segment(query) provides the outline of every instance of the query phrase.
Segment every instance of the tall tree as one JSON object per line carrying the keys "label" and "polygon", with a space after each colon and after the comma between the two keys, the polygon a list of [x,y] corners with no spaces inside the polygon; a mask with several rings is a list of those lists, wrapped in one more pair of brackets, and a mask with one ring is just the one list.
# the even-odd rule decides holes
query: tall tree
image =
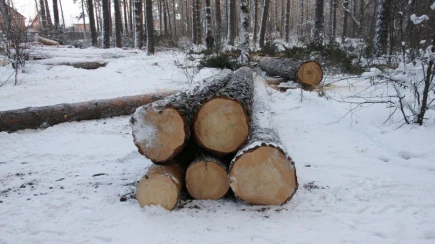
{"label": "tall tree", "polygon": [[46,13],[45,2],[44,0],[40,0],[39,3],[40,1],[40,11],[42,23],[42,28],[45,29],[43,28],[48,28]]}
{"label": "tall tree", "polygon": [[262,20],[261,25],[260,31],[259,44],[260,48],[263,48],[264,46],[266,29],[267,25],[267,23],[269,8],[270,0],[265,0],[264,3]]}
{"label": "tall tree", "polygon": [[121,48],[122,46],[122,40],[121,33],[122,25],[121,10],[119,2],[121,0],[114,0],[115,21],[115,27],[116,47]]}
{"label": "tall tree", "polygon": [[210,4],[210,0],[205,0],[206,6],[206,33],[208,33],[208,31],[211,31],[211,24],[212,26],[211,19],[211,13]]}
{"label": "tall tree", "polygon": [[45,0],[45,4],[46,12],[47,23],[50,29],[51,28],[53,27],[53,23],[51,19],[51,16],[48,2],[49,1]]}
{"label": "tall tree", "polygon": [[103,48],[110,48],[110,23],[109,18],[110,20],[109,7],[109,0],[102,0],[102,5],[103,23],[103,29],[102,27],[103,33]]}
{"label": "tall tree", "polygon": [[147,29],[147,55],[154,55],[154,25],[153,21],[152,4],[152,0],[146,0],[146,15],[147,21],[146,19]]}
{"label": "tall tree", "polygon": [[254,45],[255,47],[257,43],[258,29],[258,0],[254,0],[254,22],[253,39]]}
{"label": "tall tree", "polygon": [[219,0],[215,0],[215,10],[216,28],[216,32],[215,39],[216,45],[217,50],[220,50],[220,46],[222,41],[222,37],[221,33],[222,29],[222,25],[221,6],[221,1]]}
{"label": "tall tree", "polygon": [[196,0],[192,0],[192,19],[192,40],[194,44],[198,44],[199,43],[198,39],[197,30],[198,32],[197,25],[197,19],[196,14],[197,16],[196,5]]}
{"label": "tall tree", "polygon": [[81,16],[83,20],[84,37],[86,40],[86,31],[87,33],[86,24],[85,11],[84,0],[81,0],[82,10],[82,16]]}
{"label": "tall tree", "polygon": [[386,54],[387,50],[388,38],[388,30],[389,20],[390,14],[391,0],[378,0],[378,5],[376,21],[375,38],[374,37],[375,54],[378,56],[385,54]]}
{"label": "tall tree", "polygon": [[248,0],[241,0],[240,6],[241,12],[241,32],[240,30],[241,36],[240,35],[241,43],[241,51],[240,60],[239,60],[241,64],[245,64],[248,62],[249,58],[249,38],[248,31],[249,21],[249,17]]}
{"label": "tall tree", "polygon": [[288,42],[289,42],[289,37],[290,33],[289,35],[290,15],[290,0],[287,0],[286,3],[285,20],[284,27],[285,25],[285,41]]}
{"label": "tall tree", "polygon": [[345,43],[344,42],[347,36],[348,16],[348,12],[346,10],[348,9],[349,1],[350,0],[344,0],[342,5],[344,10],[343,13],[343,29],[341,43]]}
{"label": "tall tree", "polygon": [[335,41],[336,39],[336,35],[337,17],[336,12],[337,14],[337,0],[331,0],[332,2],[332,40]]}
{"label": "tall tree", "polygon": [[301,40],[302,42],[306,41],[304,39],[304,24],[305,26],[304,19],[304,0],[300,0],[300,9],[299,14],[300,12],[299,19],[299,34],[298,36]]}
{"label": "tall tree", "polygon": [[315,18],[314,27],[313,38],[313,42],[318,45],[322,45],[323,44],[324,26],[324,10],[323,12],[324,6],[324,1],[322,0],[315,0]]}
{"label": "tall tree", "polygon": [[162,4],[162,8],[164,21],[164,29],[165,37],[169,36],[168,35],[168,27],[167,18],[166,3],[167,0],[163,0]]}
{"label": "tall tree", "polygon": [[198,44],[203,43],[202,39],[201,18],[200,12],[201,8],[201,0],[196,0],[196,9],[195,7],[196,15],[196,20],[197,36]]}
{"label": "tall tree", "polygon": [[58,30],[60,25],[59,22],[59,15],[58,6],[58,2],[57,0],[53,0],[53,7],[54,23],[54,27],[57,31]]}
{"label": "tall tree", "polygon": [[135,48],[142,49],[143,45],[144,36],[143,35],[143,22],[142,5],[142,1],[140,0],[135,0],[134,7],[134,15],[135,25],[134,40],[134,44]]}
{"label": "tall tree", "polygon": [[128,25],[128,18],[127,5],[127,1],[125,0],[123,0],[123,4],[124,16],[124,25],[125,35],[128,35],[129,34]]}
{"label": "tall tree", "polygon": [[90,28],[91,34],[92,46],[96,47],[98,45],[97,38],[97,34],[96,30],[95,25],[94,11],[93,0],[87,0],[87,4],[89,17]]}
{"label": "tall tree", "polygon": [[236,0],[229,0],[229,4],[230,6],[228,11],[229,11],[228,33],[228,44],[230,45],[234,45],[234,43],[236,32],[236,21],[234,21],[236,14]]}
{"label": "tall tree", "polygon": [[177,14],[176,9],[176,3],[175,5],[176,0],[172,0],[173,17],[173,22],[174,30],[173,37],[176,41],[177,37],[177,31],[176,18]]}
{"label": "tall tree", "polygon": [[62,0],[57,0],[59,1],[60,9],[61,9],[62,23],[63,28],[65,28],[65,20],[63,10],[62,4]]}
{"label": "tall tree", "polygon": [[165,5],[167,14],[168,22],[168,30],[170,35],[170,39],[172,39],[172,29],[171,18],[169,8],[168,0],[165,0]]}

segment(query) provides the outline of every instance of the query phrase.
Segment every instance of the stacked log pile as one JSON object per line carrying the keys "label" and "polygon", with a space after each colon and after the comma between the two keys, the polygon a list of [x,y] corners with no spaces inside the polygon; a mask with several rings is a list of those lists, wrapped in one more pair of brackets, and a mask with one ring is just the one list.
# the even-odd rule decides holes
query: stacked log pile
{"label": "stacked log pile", "polygon": [[154,163],[147,171],[136,188],[136,197],[140,206],[159,205],[169,210],[174,209],[184,188],[192,198],[200,200],[217,200],[223,198],[231,189],[238,199],[254,205],[280,205],[291,199],[298,186],[294,162],[288,155],[270,124],[261,122],[267,112],[259,97],[254,96],[253,72],[248,68],[243,67],[235,71],[224,70],[211,80],[207,80],[194,88],[180,92],[161,100],[139,107],[133,115],[130,124],[132,128],[134,142],[139,152]]}

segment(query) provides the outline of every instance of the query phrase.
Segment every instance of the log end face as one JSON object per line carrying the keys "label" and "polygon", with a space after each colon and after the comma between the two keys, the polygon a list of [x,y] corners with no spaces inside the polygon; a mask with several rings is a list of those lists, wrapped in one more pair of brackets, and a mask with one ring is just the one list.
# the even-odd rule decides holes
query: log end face
{"label": "log end face", "polygon": [[314,61],[309,61],[304,63],[303,63],[299,68],[297,72],[297,79],[301,82],[305,84],[313,86],[317,85],[322,81],[323,77],[323,72],[321,67],[320,64]]}
{"label": "log end face", "polygon": [[139,204],[142,209],[146,206],[159,205],[167,210],[171,210],[176,207],[179,195],[179,192],[177,184],[170,176],[164,175],[148,175],[139,181],[136,191],[136,197]]}
{"label": "log end face", "polygon": [[206,102],[198,111],[195,117],[194,124],[194,131],[196,140],[199,145],[213,152],[221,154],[226,154],[234,152],[242,146],[247,140],[249,133],[249,117],[241,104],[237,101],[225,98],[215,98]]}
{"label": "log end face", "polygon": [[171,108],[167,108],[160,110],[156,109],[151,106],[147,106],[144,108],[138,109],[133,116],[132,121],[133,121],[132,126],[134,141],[140,153],[155,162],[165,162],[174,157],[177,153],[181,151],[189,136],[186,130],[185,122],[177,110]]}
{"label": "log end face", "polygon": [[276,148],[268,146],[262,146],[256,148],[251,151],[247,152],[241,156],[233,163],[229,173],[231,187],[239,199],[255,205],[279,205],[284,203],[292,197],[297,188],[297,182],[295,168],[284,153],[280,150]]}
{"label": "log end face", "polygon": [[229,188],[229,183],[226,171],[222,166],[217,163],[213,162],[204,161],[200,161],[191,165],[187,170],[186,175],[186,183],[187,189],[190,195],[194,198],[200,200],[217,200],[221,198],[228,192]]}

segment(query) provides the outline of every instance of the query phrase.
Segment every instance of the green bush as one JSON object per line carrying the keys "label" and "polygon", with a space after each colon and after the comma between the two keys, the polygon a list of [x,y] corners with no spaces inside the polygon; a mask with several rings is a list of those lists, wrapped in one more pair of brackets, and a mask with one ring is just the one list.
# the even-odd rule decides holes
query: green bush
{"label": "green bush", "polygon": [[228,54],[220,52],[215,55],[207,56],[205,56],[201,61],[200,59],[199,69],[201,69],[205,67],[214,68],[219,68],[223,69],[225,68],[229,69],[234,70],[238,69],[241,66],[235,61],[230,59],[232,58],[228,55]]}

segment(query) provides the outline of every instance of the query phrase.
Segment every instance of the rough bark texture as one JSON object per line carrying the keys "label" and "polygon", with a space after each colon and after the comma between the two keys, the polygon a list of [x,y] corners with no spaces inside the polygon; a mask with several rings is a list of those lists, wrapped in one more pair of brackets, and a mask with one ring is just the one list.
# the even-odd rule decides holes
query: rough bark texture
{"label": "rough bark texture", "polygon": [[128,18],[127,5],[127,1],[125,0],[123,0],[123,7],[124,27],[125,33],[128,37],[129,34],[128,25]]}
{"label": "rough bark texture", "polygon": [[286,152],[286,150],[282,144],[278,135],[272,128],[272,124],[270,120],[270,108],[265,101],[267,94],[265,87],[262,81],[256,79],[254,96],[252,129],[250,135],[248,143],[239,151],[231,162],[229,170],[230,185],[237,198],[252,204],[265,204],[278,205],[286,202],[293,196],[298,187],[295,165],[291,158]]}
{"label": "rough bark texture", "polygon": [[[204,83],[186,91],[179,92],[162,100],[138,108],[132,117],[131,121],[131,125],[133,132],[134,142],[138,148],[139,152],[156,163],[164,163],[176,156],[183,149],[190,137],[190,126],[193,115],[200,103],[205,99],[211,96],[224,87],[228,82],[232,75],[232,70],[224,70],[213,78],[204,81]],[[175,124],[175,119],[183,121],[181,127],[185,131],[178,131],[171,127],[161,126],[164,124],[170,125],[171,121],[167,121],[168,117],[173,118]],[[177,115],[173,115],[176,110]],[[173,138],[175,134],[178,138]]]}
{"label": "rough bark texture", "polygon": [[313,61],[303,62],[290,59],[263,58],[261,58],[259,62],[259,67],[263,70],[270,76],[280,76],[289,80],[297,81],[307,85],[313,86],[318,84],[322,81],[323,77],[323,72],[321,66],[317,62]]}
{"label": "rough bark texture", "polygon": [[74,121],[89,120],[133,114],[137,107],[162,99],[167,96],[173,94],[173,92],[164,92],[162,93],[158,93],[110,99],[96,100],[85,102],[70,104],[61,104],[52,106],[36,107],[30,107],[22,109],[6,111],[0,112],[0,131],[6,131],[11,132],[24,129],[31,129],[44,128],[61,123]]}
{"label": "rough bark texture", "polygon": [[134,0],[134,11],[135,31],[134,38],[135,36],[134,42],[135,40],[135,48],[142,49],[143,45],[144,38],[143,31],[143,22],[142,5],[142,1],[140,0]]}
{"label": "rough bark texture", "polygon": [[53,1],[53,8],[54,22],[54,26],[56,30],[58,29],[60,25],[59,24],[59,17],[58,4],[57,0],[53,0],[52,3]]}
{"label": "rough bark texture", "polygon": [[[341,42],[344,43],[345,40],[348,35],[347,32],[348,20],[347,22],[348,17],[348,13],[347,11],[343,11],[343,29]],[[344,0],[343,3],[343,8],[347,9],[349,4],[349,0]]]}
{"label": "rough bark texture", "polygon": [[324,1],[322,0],[316,0],[315,3],[315,21],[314,25],[313,42],[318,45],[323,45],[324,27]]}
{"label": "rough bark texture", "polygon": [[216,0],[215,3],[215,18],[216,22],[215,45],[217,50],[220,50],[222,38],[222,32],[221,34],[222,29],[221,8],[220,0]]}
{"label": "rough bark texture", "polygon": [[103,48],[110,48],[110,23],[109,4],[109,0],[102,0],[102,5],[103,23]]}
{"label": "rough bark texture", "polygon": [[186,176],[185,178],[187,190],[192,197],[199,200],[217,200],[221,198],[228,192],[229,188],[229,184],[227,174],[228,162],[224,162],[220,159],[204,152],[199,152],[194,160],[187,169]]}
{"label": "rough bark texture", "polygon": [[229,13],[228,34],[228,44],[230,45],[234,45],[234,42],[236,34],[236,11],[236,0],[228,0],[230,1],[229,6],[230,4]]}
{"label": "rough bark texture", "polygon": [[260,48],[263,48],[264,46],[266,29],[267,25],[268,14],[269,10],[270,0],[265,0],[263,11],[261,26],[260,31],[259,44]]}
{"label": "rough bark texture", "polygon": [[391,1],[392,0],[379,0],[378,3],[376,22],[375,36],[374,40],[375,52],[377,56],[383,55],[387,53],[388,33],[388,28],[390,15]]}
{"label": "rough bark texture", "polygon": [[290,25],[290,0],[287,0],[286,3],[285,20],[284,27],[285,25],[285,41],[288,42],[289,42],[289,38],[290,28],[289,23]]}
{"label": "rough bark texture", "polygon": [[242,67],[234,72],[227,86],[211,96],[203,102],[196,112],[193,120],[194,134],[198,145],[217,155],[223,155],[235,152],[247,141],[247,137],[249,133],[249,127],[251,119],[251,114],[253,87],[253,82],[252,71],[246,67]]}
{"label": "rough bark texture", "polygon": [[147,22],[146,20],[147,30],[147,55],[154,55],[154,26],[152,8],[152,1],[150,0],[146,0],[146,14]]}
{"label": "rough bark texture", "polygon": [[92,46],[97,47],[98,45],[97,38],[97,34],[95,24],[94,11],[93,0],[87,0],[88,11],[89,15],[89,21],[90,25],[91,37]]}
{"label": "rough bark texture", "polygon": [[122,25],[121,10],[119,0],[113,0],[114,2],[115,20],[115,29],[116,43],[116,47],[121,48],[122,48],[122,39],[121,35],[122,29]]}
{"label": "rough bark texture", "polygon": [[206,6],[206,33],[208,33],[208,31],[211,31],[212,22],[211,21],[211,13],[210,4],[210,0],[205,0]]}
{"label": "rough bark texture", "polygon": [[240,39],[241,45],[240,43],[241,49],[241,54],[239,62],[242,64],[247,64],[249,61],[249,35],[248,31],[249,21],[249,15],[248,0],[241,0],[240,4],[241,12],[241,30]]}

